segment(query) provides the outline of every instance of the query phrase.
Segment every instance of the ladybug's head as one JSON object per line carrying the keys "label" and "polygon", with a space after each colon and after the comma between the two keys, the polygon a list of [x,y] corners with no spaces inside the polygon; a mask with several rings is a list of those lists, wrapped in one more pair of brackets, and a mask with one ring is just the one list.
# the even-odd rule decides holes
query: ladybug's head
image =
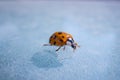
{"label": "ladybug's head", "polygon": [[76,45],[72,44],[71,47],[75,50],[76,49]]}
{"label": "ladybug's head", "polygon": [[72,43],[71,46],[75,51],[76,47],[81,47],[76,43]]}
{"label": "ladybug's head", "polygon": [[75,43],[73,39],[69,38],[68,37],[67,44],[68,45],[70,45],[75,51],[76,47],[81,47],[76,43]]}

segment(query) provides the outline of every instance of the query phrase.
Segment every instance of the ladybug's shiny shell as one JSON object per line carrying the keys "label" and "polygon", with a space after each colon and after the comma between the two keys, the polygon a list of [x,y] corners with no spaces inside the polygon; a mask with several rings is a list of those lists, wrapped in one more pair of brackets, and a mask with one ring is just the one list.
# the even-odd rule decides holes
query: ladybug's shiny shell
{"label": "ladybug's shiny shell", "polygon": [[69,38],[73,39],[72,35],[69,34],[64,32],[57,32],[53,33],[51,37],[50,36],[49,41],[50,45],[61,46],[67,45],[66,44],[66,43],[68,39]]}

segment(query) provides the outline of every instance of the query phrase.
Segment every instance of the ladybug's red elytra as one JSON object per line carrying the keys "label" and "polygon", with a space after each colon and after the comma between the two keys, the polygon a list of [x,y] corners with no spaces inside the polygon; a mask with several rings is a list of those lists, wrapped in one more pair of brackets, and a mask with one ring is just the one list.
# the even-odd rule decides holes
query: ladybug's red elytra
{"label": "ladybug's red elytra", "polygon": [[72,47],[74,51],[76,48],[76,47],[80,47],[80,46],[76,44],[78,43],[75,43],[73,38],[71,34],[64,32],[56,32],[52,34],[49,39],[49,44],[44,44],[44,46],[59,46],[59,48],[55,51],[57,51],[62,47],[64,47],[63,49],[65,50],[65,45],[68,45]]}

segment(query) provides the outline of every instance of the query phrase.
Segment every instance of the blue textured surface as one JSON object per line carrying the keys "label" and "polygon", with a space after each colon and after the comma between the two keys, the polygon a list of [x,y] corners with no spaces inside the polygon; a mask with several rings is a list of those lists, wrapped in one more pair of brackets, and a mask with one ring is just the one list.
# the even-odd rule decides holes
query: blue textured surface
{"label": "blue textured surface", "polygon": [[[63,1],[59,2],[55,1],[51,2],[42,2],[38,1],[34,2],[27,2],[20,1],[16,2],[0,2],[0,80],[120,80],[120,23],[120,2],[80,2],[74,1],[76,2],[65,2]],[[82,47],[73,52],[72,47],[66,47],[66,50],[64,51],[61,49],[59,52],[55,53],[57,47],[41,46],[45,43],[48,43],[49,38],[51,34],[56,31],[64,31],[72,34],[75,40]]]}

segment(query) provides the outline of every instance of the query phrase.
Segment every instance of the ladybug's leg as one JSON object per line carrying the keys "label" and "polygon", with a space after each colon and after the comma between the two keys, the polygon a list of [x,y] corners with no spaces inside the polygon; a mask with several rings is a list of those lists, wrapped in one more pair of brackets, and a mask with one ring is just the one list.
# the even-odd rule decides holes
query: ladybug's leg
{"label": "ladybug's leg", "polygon": [[42,46],[52,46],[49,44],[45,44]]}
{"label": "ladybug's leg", "polygon": [[63,46],[63,50],[65,50],[65,46]]}
{"label": "ladybug's leg", "polygon": [[57,51],[63,46],[61,46],[55,51]]}

